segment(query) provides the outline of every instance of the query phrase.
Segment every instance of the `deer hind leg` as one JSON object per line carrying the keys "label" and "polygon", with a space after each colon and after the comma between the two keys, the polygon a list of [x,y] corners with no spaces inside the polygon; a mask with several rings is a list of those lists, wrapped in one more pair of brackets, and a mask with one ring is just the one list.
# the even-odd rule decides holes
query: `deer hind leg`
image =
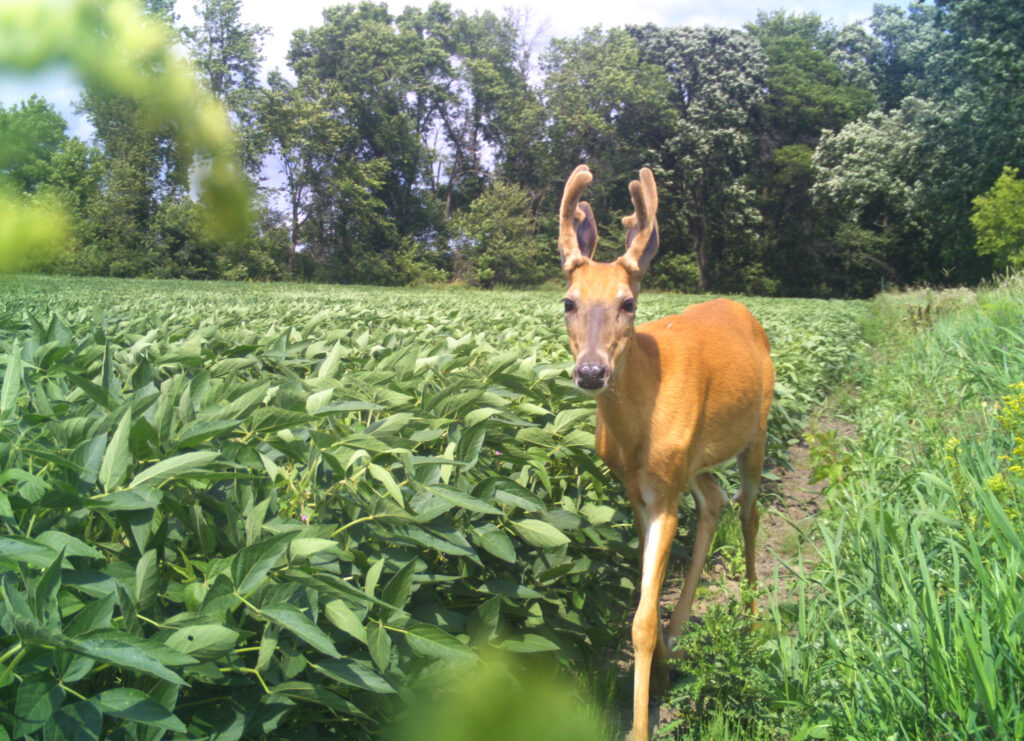
{"label": "deer hind leg", "polygon": [[691,483],[691,489],[694,499],[697,517],[697,529],[689,566],[686,573],[682,593],[672,615],[667,636],[670,646],[681,633],[682,625],[689,620],[693,599],[702,575],[712,536],[720,519],[721,509],[729,499],[708,472],[698,473]]}
{"label": "deer hind leg", "polygon": [[[738,497],[740,505],[740,518],[744,542],[746,578],[750,587],[756,587],[757,581],[755,558],[756,550],[756,537],[758,532],[760,515],[757,506],[758,490],[765,458],[765,436],[764,431],[745,449],[737,456],[741,481],[741,490]],[[758,615],[757,600],[752,598],[750,608],[753,615]]]}

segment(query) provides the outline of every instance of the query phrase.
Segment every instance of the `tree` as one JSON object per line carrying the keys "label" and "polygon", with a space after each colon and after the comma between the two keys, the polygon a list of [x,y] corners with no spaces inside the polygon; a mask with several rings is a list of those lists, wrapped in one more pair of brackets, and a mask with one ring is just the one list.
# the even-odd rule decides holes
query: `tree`
{"label": "tree", "polygon": [[1002,173],[988,192],[974,198],[971,223],[977,233],[976,250],[980,255],[992,255],[996,267],[1001,269],[1008,266],[1018,268],[1024,265],[1024,181],[1018,179],[1019,169],[1005,166]]}
{"label": "tree", "polygon": [[47,101],[34,95],[28,100],[7,109],[0,105],[0,182],[25,193],[34,192],[39,184],[47,180],[50,174],[51,160],[68,139],[65,132],[66,123]]}
{"label": "tree", "polygon": [[756,113],[759,155],[753,168],[759,185],[764,263],[773,277],[788,286],[786,292],[808,295],[830,292],[836,283],[845,284],[848,276],[841,265],[829,270],[830,254],[836,250],[832,236],[837,224],[809,195],[814,179],[811,156],[823,131],[836,130],[875,107],[866,60],[868,42],[856,28],[837,30],[815,14],[794,15],[778,12],[769,14],[759,13],[756,22],[746,28],[761,44],[767,59],[764,80],[766,93]]}
{"label": "tree", "polygon": [[537,238],[536,222],[531,213],[531,199],[529,193],[519,186],[496,180],[471,204],[468,210],[455,217],[451,225],[455,250],[455,278],[481,287],[508,286],[531,286],[553,276],[555,262],[548,241]]}
{"label": "tree", "polygon": [[640,45],[641,59],[662,69],[669,79],[673,116],[668,135],[656,150],[659,192],[665,194],[659,211],[664,245],[690,243],[700,275],[700,289],[747,289],[746,270],[761,263],[754,230],[760,219],[756,194],[748,177],[753,149],[753,115],[763,96],[766,59],[758,42],[748,34],[728,29],[660,28],[650,25],[628,29]]}
{"label": "tree", "polygon": [[[400,240],[387,216],[385,204],[378,196],[385,177],[387,162],[381,159],[362,161],[359,155],[363,142],[355,128],[348,122],[349,98],[335,82],[304,78],[294,87],[279,74],[272,72],[262,114],[269,136],[281,163],[290,213],[291,265],[296,266],[300,253],[321,278],[329,277],[335,280],[371,282],[388,279],[382,273],[386,268],[373,253],[380,243],[393,245]],[[392,272],[393,279],[401,279],[401,273]]]}
{"label": "tree", "polygon": [[201,22],[199,26],[182,28],[181,32],[200,78],[216,98],[222,102],[229,111],[239,146],[239,156],[247,173],[255,181],[258,177],[267,147],[257,111],[258,99],[260,89],[258,77],[263,58],[261,54],[263,39],[270,31],[266,27],[241,23],[240,17],[241,0],[202,0],[194,9]]}
{"label": "tree", "polygon": [[623,29],[602,30],[598,27],[587,29],[576,38],[552,40],[540,63],[544,73],[543,104],[548,116],[546,164],[543,184],[545,199],[538,207],[550,214],[556,210],[565,178],[579,163],[586,162],[597,176],[586,194],[603,220],[602,227],[618,227],[617,217],[625,214],[629,205],[627,186],[641,166],[650,164],[651,152],[669,133],[674,117],[668,101],[671,92],[666,74],[661,68],[643,59],[637,41]]}

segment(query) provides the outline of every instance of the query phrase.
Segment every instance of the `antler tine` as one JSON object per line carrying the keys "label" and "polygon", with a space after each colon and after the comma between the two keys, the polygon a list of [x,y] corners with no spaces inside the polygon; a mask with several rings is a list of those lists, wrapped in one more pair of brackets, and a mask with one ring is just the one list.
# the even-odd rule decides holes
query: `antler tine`
{"label": "antler tine", "polygon": [[638,265],[650,239],[657,227],[656,218],[658,203],[657,189],[652,171],[647,167],[640,169],[639,180],[630,181],[629,188],[634,206],[634,213],[623,218],[622,223],[627,230],[627,248],[625,256]]}
{"label": "antler tine", "polygon": [[581,164],[575,169],[566,182],[559,213],[559,234],[558,245],[562,256],[563,268],[568,274],[584,257],[581,251],[576,229],[578,224],[587,218],[587,214],[580,208],[579,198],[586,187],[592,180],[593,176],[587,165]]}

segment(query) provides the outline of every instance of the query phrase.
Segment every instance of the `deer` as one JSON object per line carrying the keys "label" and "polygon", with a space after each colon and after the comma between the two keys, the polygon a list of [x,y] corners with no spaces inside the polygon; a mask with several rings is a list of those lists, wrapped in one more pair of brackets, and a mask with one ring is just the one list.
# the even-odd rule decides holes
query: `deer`
{"label": "deer", "polygon": [[[703,571],[713,533],[729,499],[708,469],[736,457],[742,482],[738,494],[747,581],[756,586],[755,543],[759,525],[758,490],[765,459],[766,425],[774,390],[774,371],[767,334],[748,309],[736,301],[720,298],[689,306],[682,313],[635,325],[640,281],[659,249],[657,187],[651,170],[644,167],[628,186],[635,212],[621,219],[626,231],[626,252],[610,263],[593,260],[599,235],[591,205],[579,199],[593,177],[587,165],[579,165],[566,181],[559,211],[558,247],[568,287],[563,300],[566,326],[574,364],[571,376],[577,388],[596,399],[595,451],[624,485],[636,522],[641,573],[640,596],[632,627],[634,658],[633,722],[629,741],[643,741],[649,738],[649,704],[652,690],[659,695],[667,686],[670,652],[690,616],[694,595]],[[665,634],[659,614],[660,595],[678,522],[679,497],[689,488],[696,511],[696,535],[682,590]],[[757,615],[756,600],[749,607]]]}

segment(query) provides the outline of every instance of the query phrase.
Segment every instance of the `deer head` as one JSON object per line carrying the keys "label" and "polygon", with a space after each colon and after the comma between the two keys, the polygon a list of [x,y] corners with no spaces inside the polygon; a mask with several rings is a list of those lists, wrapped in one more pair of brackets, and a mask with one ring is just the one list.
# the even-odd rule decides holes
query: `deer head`
{"label": "deer head", "polygon": [[566,325],[575,362],[573,377],[578,388],[590,393],[600,393],[614,377],[618,360],[633,338],[636,307],[640,280],[658,250],[659,238],[656,217],[658,198],[653,173],[647,167],[640,170],[639,179],[628,184],[635,212],[621,220],[627,231],[625,253],[612,262],[605,263],[593,261],[598,235],[592,210],[588,203],[578,200],[593,177],[587,165],[579,165],[566,182],[561,204],[558,246],[568,286],[564,300]]}

